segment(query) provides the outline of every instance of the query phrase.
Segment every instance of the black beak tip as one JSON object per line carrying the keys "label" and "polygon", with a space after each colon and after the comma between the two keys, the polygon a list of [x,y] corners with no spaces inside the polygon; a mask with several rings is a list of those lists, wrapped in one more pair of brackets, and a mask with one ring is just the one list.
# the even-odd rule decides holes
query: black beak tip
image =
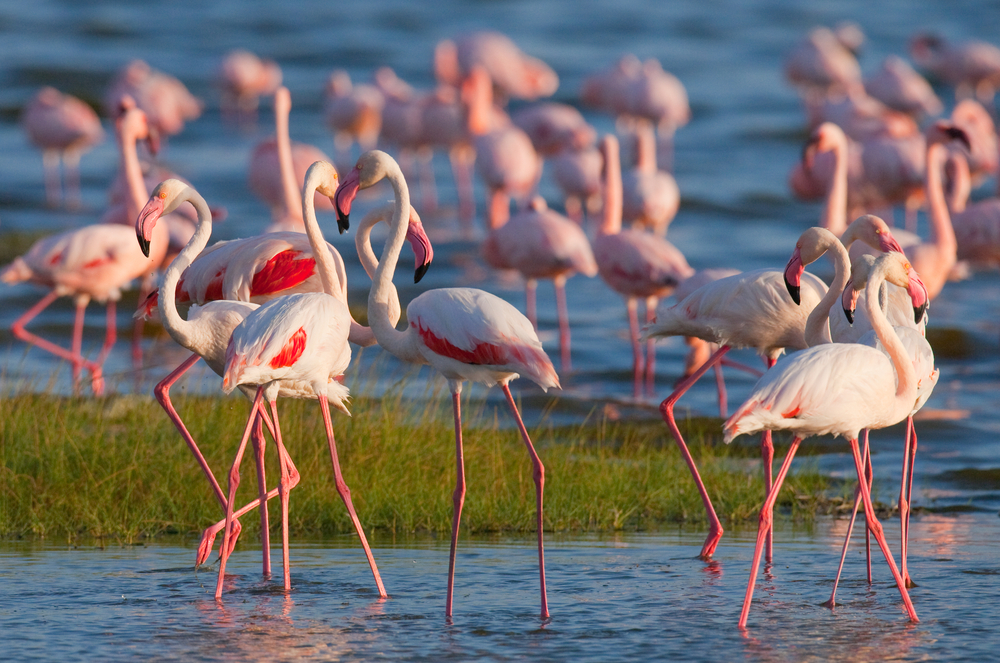
{"label": "black beak tip", "polygon": [[343,214],[338,210],[337,216],[338,228],[340,234],[342,234],[349,229],[349,215]]}
{"label": "black beak tip", "polygon": [[926,304],[918,307],[914,307],[914,319],[915,323],[919,324],[923,318],[926,312],[927,308]]}
{"label": "black beak tip", "polygon": [[150,254],[150,242],[141,235],[136,235],[142,252],[144,256],[148,258]]}
{"label": "black beak tip", "polygon": [[800,305],[801,301],[800,294],[801,286],[792,286],[785,277],[785,284],[793,302],[797,305]]}
{"label": "black beak tip", "polygon": [[430,267],[430,263],[426,263],[416,268],[414,278],[414,283],[419,283]]}
{"label": "black beak tip", "polygon": [[849,323],[853,325],[854,319],[854,311],[850,309],[845,308],[844,311],[846,317],[849,322]]}

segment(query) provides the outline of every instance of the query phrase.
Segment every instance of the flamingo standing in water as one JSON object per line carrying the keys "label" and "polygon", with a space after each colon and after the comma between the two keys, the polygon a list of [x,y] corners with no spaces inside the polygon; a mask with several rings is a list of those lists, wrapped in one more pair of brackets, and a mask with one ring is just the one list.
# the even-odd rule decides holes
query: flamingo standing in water
{"label": "flamingo standing in water", "polygon": [[617,138],[609,135],[604,137],[601,147],[605,164],[604,220],[593,242],[593,249],[601,277],[612,289],[626,297],[633,351],[634,385],[634,397],[640,398],[643,388],[643,372],[645,368],[646,388],[651,394],[653,389],[655,354],[655,341],[649,341],[645,361],[639,339],[638,298],[645,298],[647,322],[653,322],[658,298],[669,296],[677,285],[694,273],[681,252],[664,238],[634,229],[622,229],[622,182]]}
{"label": "flamingo standing in water", "polygon": [[49,205],[57,205],[61,199],[59,168],[60,160],[64,166],[67,184],[67,199],[70,207],[80,207],[79,161],[81,154],[103,140],[104,132],[97,114],[85,103],[75,97],[61,93],[52,87],[43,87],[29,102],[22,113],[21,121],[30,141],[43,150],[43,164],[45,172],[46,197]]}
{"label": "flamingo standing in water", "polygon": [[791,430],[795,436],[761,510],[758,533],[748,586],[738,626],[745,629],[765,538],[771,527],[773,505],[799,445],[804,438],[815,435],[833,434],[847,438],[852,449],[867,521],[881,548],[894,577],[911,621],[919,621],[873,509],[857,438],[861,428],[881,428],[899,422],[911,412],[917,399],[917,381],[913,365],[898,337],[877,304],[879,288],[885,279],[908,290],[919,286],[919,278],[901,253],[890,252],[877,259],[866,289],[868,316],[888,355],[861,344],[825,344],[799,352],[766,373],[758,382],[749,398],[724,425],[725,441],[729,442],[738,435],[764,430]]}
{"label": "flamingo standing in water", "polygon": [[[558,377],[528,319],[502,299],[478,289],[454,288],[431,290],[417,297],[407,307],[408,328],[402,332],[395,329],[390,314],[395,295],[392,277],[405,236],[409,206],[409,192],[397,163],[385,152],[373,151],[362,155],[354,169],[345,177],[335,197],[338,218],[346,222],[358,190],[372,186],[382,179],[388,179],[394,190],[395,204],[390,233],[375,275],[369,298],[369,321],[381,347],[402,360],[417,364],[428,364],[440,371],[449,382],[454,410],[456,441],[457,483],[453,497],[454,511],[445,613],[451,618],[457,541],[465,488],[460,399],[463,382],[467,380],[500,385],[532,460],[536,495],[541,613],[543,619],[548,618],[543,545],[543,505],[544,467],[532,444],[508,385],[513,378],[524,375],[546,389],[559,386]],[[426,267],[417,268],[418,278]]]}
{"label": "flamingo standing in water", "polygon": [[548,208],[543,198],[536,196],[528,207],[514,215],[504,225],[491,229],[482,246],[482,252],[488,264],[499,269],[516,269],[525,278],[527,316],[534,329],[538,329],[535,299],[538,278],[552,279],[555,287],[562,371],[571,371],[570,333],[565,288],[567,278],[578,272],[590,277],[597,276],[598,269],[589,241],[579,225]]}

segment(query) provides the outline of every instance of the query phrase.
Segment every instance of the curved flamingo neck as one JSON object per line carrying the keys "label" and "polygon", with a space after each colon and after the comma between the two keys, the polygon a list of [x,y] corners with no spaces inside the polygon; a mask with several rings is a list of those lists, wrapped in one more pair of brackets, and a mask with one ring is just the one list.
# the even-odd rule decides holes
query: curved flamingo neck
{"label": "curved flamingo neck", "polygon": [[946,167],[949,177],[949,185],[947,189],[947,205],[951,214],[958,214],[965,211],[971,191],[971,178],[967,161],[962,155],[953,154],[948,157]]}
{"label": "curved flamingo neck", "polygon": [[294,164],[289,129],[289,119],[291,107],[290,94],[286,88],[282,87],[275,94],[275,102],[276,149],[279,163],[279,169],[286,208],[285,212],[286,218],[302,220],[302,210],[299,206],[298,189],[294,172]]}
{"label": "curved flamingo neck", "polygon": [[957,242],[952,225],[944,194],[942,173],[945,160],[947,156],[946,147],[939,143],[931,143],[927,148],[926,171],[926,192],[929,210],[930,232],[930,239],[932,243],[942,250],[952,252],[957,251]]}
{"label": "curved flamingo neck", "polygon": [[128,193],[126,197],[127,218],[133,220],[137,218],[149,196],[144,180],[136,146],[138,138],[133,131],[125,126],[124,118],[119,122],[118,138],[122,170]]}
{"label": "curved flamingo neck", "polygon": [[368,303],[369,324],[380,345],[390,353],[405,361],[422,364],[426,362],[411,342],[408,334],[397,330],[391,314],[392,300],[398,301],[398,295],[392,280],[408,227],[410,203],[408,188],[397,163],[386,154],[382,158],[385,171],[384,178],[388,179],[393,189],[395,203],[390,224],[390,231],[375,273]]}
{"label": "curved flamingo neck", "polygon": [[390,220],[394,207],[391,203],[368,213],[359,225],[355,235],[355,246],[361,263],[369,278],[374,280],[379,264],[378,259],[375,255],[371,245],[371,231],[378,223]]}
{"label": "curved flamingo neck", "polygon": [[202,196],[191,187],[185,187],[179,196],[180,204],[187,200],[196,208],[198,218],[196,229],[192,237],[166,270],[159,291],[158,306],[163,324],[173,339],[185,347],[191,348],[191,338],[195,331],[195,325],[181,317],[176,306],[176,288],[182,273],[204,249],[207,245],[212,232],[212,217],[210,208]]}
{"label": "curved flamingo neck", "polygon": [[317,272],[319,276],[325,293],[346,302],[346,293],[342,287],[343,279],[338,279],[337,266],[332,256],[318,223],[315,212],[315,192],[323,182],[325,174],[311,168],[307,175],[302,196],[302,204],[305,232],[312,250],[316,265]]}
{"label": "curved flamingo neck", "polygon": [[623,194],[618,139],[610,135],[605,137],[603,146],[605,169],[604,211],[602,224],[599,229],[599,235],[612,235],[620,232],[622,225],[622,214]]}
{"label": "curved flamingo neck", "polygon": [[876,265],[866,284],[866,308],[873,330],[885,349],[896,370],[897,382],[889,423],[900,421],[912,412],[917,394],[917,381],[913,364],[897,334],[879,305],[879,291],[886,279],[886,273],[890,262],[886,260],[879,260]]}
{"label": "curved flamingo neck", "polygon": [[831,308],[837,303],[850,278],[850,261],[848,251],[841,242],[831,235],[831,241],[825,241],[826,247],[824,253],[830,258],[834,265],[835,273],[834,279],[826,293],[807,318],[804,335],[806,343],[810,347],[832,342],[829,326],[829,316]]}
{"label": "curved flamingo neck", "polygon": [[835,165],[833,177],[827,195],[826,203],[820,225],[834,233],[838,237],[842,235],[847,227],[848,169],[848,149],[846,136],[840,131],[836,136],[835,143],[832,149]]}

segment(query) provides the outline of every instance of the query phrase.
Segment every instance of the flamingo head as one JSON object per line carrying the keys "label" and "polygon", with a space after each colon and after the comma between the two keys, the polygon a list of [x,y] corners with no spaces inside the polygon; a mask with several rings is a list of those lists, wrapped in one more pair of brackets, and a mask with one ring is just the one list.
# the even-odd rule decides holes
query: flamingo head
{"label": "flamingo head", "polygon": [[948,143],[952,141],[959,141],[968,151],[972,149],[971,141],[967,132],[956,124],[945,120],[938,120],[929,127],[926,133],[926,137],[928,144],[935,143]]}
{"label": "flamingo head", "polygon": [[802,259],[801,248],[797,245],[783,273],[785,284],[793,302],[798,306],[801,302],[801,277],[805,269],[805,265]]}
{"label": "flamingo head", "polygon": [[331,202],[335,204],[335,196],[339,189],[339,176],[334,166],[329,162],[320,160],[312,164],[309,168],[306,174],[305,180],[307,184],[305,188],[309,190],[311,182],[316,181],[316,192],[317,192],[329,198]]}
{"label": "flamingo head", "polygon": [[345,177],[341,182],[333,199],[334,206],[337,212],[338,224],[341,234],[349,228],[349,216],[352,203],[360,189],[368,188],[388,176],[393,168],[398,172],[398,165],[392,157],[379,150],[372,150],[361,155],[355,166]]}
{"label": "flamingo head", "polygon": [[426,273],[433,259],[433,248],[425,232],[417,212],[411,207],[406,236],[415,255],[415,268],[414,283],[418,283]]}
{"label": "flamingo head", "polygon": [[911,298],[914,312],[914,321],[919,324],[923,318],[929,306],[929,296],[925,285],[922,281],[916,270],[911,267],[908,271],[909,277],[906,289]]}
{"label": "flamingo head", "polygon": [[808,169],[812,169],[817,154],[830,151],[839,146],[846,147],[847,143],[846,135],[839,125],[829,122],[824,122],[813,131],[803,148],[802,161]]}
{"label": "flamingo head", "polygon": [[160,144],[159,135],[149,122],[146,113],[138,107],[133,97],[127,94],[123,94],[119,101],[115,123],[117,132],[120,137],[128,136],[135,140],[145,140],[151,155],[155,156],[159,151]]}
{"label": "flamingo head", "polygon": [[136,221],[136,233],[138,242],[143,253],[148,258],[150,254],[150,245],[155,226],[161,216],[174,210],[182,202],[181,194],[185,189],[189,188],[187,184],[177,179],[168,179],[157,185],[146,204],[140,212]]}
{"label": "flamingo head", "polygon": [[903,249],[894,237],[888,224],[878,216],[867,214],[859,217],[850,225],[841,237],[844,246],[849,246],[853,241],[858,240],[884,253],[893,252],[903,253]]}

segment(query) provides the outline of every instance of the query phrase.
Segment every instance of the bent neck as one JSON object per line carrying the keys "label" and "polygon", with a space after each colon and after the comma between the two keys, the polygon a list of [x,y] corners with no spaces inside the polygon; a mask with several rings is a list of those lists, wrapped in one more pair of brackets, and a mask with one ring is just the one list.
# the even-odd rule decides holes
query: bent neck
{"label": "bent neck", "polygon": [[879,305],[879,291],[886,278],[886,267],[889,263],[883,260],[875,266],[866,286],[866,309],[874,331],[885,349],[896,370],[897,384],[890,424],[900,421],[912,411],[916,399],[917,391],[916,376],[913,364],[897,334]]}
{"label": "bent neck", "polygon": [[322,176],[311,170],[306,180],[302,199],[302,203],[305,231],[316,262],[316,269],[325,293],[346,302],[347,294],[343,286],[346,281],[340,272],[319,226],[315,211],[315,192],[322,182]]}
{"label": "bent neck", "polygon": [[834,264],[835,274],[833,281],[821,300],[810,313],[807,319],[804,336],[807,345],[811,347],[831,342],[831,335],[829,325],[829,316],[831,308],[837,303],[850,278],[850,263],[848,251],[842,243],[831,235],[832,242],[827,240],[825,253]]}
{"label": "bent neck", "polygon": [[926,169],[926,193],[929,211],[930,238],[931,242],[943,250],[953,252],[957,250],[957,243],[944,194],[942,173],[946,156],[946,147],[939,143],[931,143],[927,148]]}
{"label": "bent neck", "polygon": [[122,170],[127,190],[126,200],[127,218],[134,222],[149,196],[144,180],[136,146],[138,138],[132,133],[123,129],[119,134],[119,147]]}
{"label": "bent neck", "polygon": [[196,208],[198,221],[195,232],[189,241],[166,270],[159,292],[159,311],[164,324],[173,339],[185,347],[191,347],[187,341],[193,332],[194,325],[180,316],[176,306],[176,288],[182,274],[207,245],[212,231],[212,218],[210,209],[203,197],[191,187],[186,187],[180,195],[181,204],[186,200]]}
{"label": "bent neck", "polygon": [[842,235],[847,227],[848,170],[847,146],[846,137],[838,136],[832,150],[835,164],[834,173],[827,195],[826,203],[820,225],[834,233],[838,237]]}

